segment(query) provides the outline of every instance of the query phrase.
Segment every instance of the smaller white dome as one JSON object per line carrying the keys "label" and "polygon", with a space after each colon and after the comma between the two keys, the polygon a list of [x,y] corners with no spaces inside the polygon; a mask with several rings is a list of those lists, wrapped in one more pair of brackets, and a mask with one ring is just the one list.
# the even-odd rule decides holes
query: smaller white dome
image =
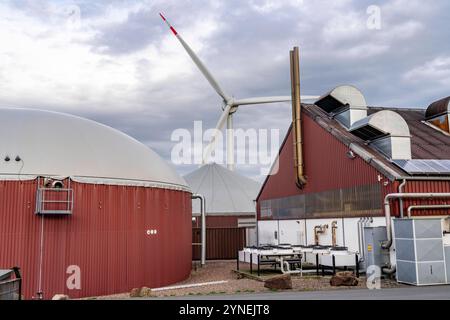
{"label": "smaller white dome", "polygon": [[[256,213],[255,202],[257,196],[260,189],[260,183],[239,174],[215,163],[211,163],[203,166],[191,173],[185,176],[185,178],[193,193],[199,194],[205,197],[207,215],[251,215]],[[193,213],[200,213],[198,201],[193,201],[192,207]]]}
{"label": "smaller white dome", "polygon": [[152,186],[182,189],[188,190],[187,184],[181,176],[150,148],[127,135],[112,128],[87,119],[60,113],[29,109],[1,108],[0,113],[0,176],[4,179],[20,179],[26,176],[39,176],[70,177],[88,182],[119,184],[141,184]]}

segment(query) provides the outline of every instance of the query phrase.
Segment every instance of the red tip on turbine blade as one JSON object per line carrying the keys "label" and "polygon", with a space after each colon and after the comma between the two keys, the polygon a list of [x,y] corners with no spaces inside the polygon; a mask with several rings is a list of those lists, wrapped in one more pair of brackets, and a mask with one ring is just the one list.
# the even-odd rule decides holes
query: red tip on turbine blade
{"label": "red tip on turbine blade", "polygon": [[159,14],[166,24],[167,24],[174,35],[177,36],[178,33],[177,32],[170,24],[167,20],[162,13],[159,13]]}

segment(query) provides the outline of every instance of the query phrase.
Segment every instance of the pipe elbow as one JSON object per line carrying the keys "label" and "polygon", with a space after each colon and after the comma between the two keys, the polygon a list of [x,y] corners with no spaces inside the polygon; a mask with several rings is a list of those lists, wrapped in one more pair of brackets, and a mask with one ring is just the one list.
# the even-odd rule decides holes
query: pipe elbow
{"label": "pipe elbow", "polygon": [[382,272],[385,274],[391,275],[395,273],[396,271],[396,266],[394,265],[395,266],[386,267],[382,268]]}
{"label": "pipe elbow", "polygon": [[382,243],[381,247],[384,249],[390,249],[392,245],[393,242],[391,238],[390,240],[388,240],[383,243]]}

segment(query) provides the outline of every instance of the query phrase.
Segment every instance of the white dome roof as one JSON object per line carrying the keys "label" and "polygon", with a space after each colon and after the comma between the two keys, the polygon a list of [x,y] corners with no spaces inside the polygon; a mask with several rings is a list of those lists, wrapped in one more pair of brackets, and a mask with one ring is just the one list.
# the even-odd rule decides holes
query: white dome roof
{"label": "white dome roof", "polygon": [[[160,157],[148,147],[120,131],[93,121],[70,115],[60,113],[28,109],[2,108],[0,112],[0,176],[4,178],[19,179],[36,176],[69,177],[87,182],[100,183],[141,185],[182,189],[188,189],[187,185],[183,178]],[[16,162],[16,157],[22,159]],[[7,156],[11,161],[6,161]]]}
{"label": "white dome roof", "polygon": [[[224,167],[215,163],[211,163],[203,166],[191,173],[185,176],[185,178],[191,188],[192,192],[204,196],[206,204],[206,214],[211,215],[248,215],[256,213],[255,202],[257,196],[260,189],[260,183],[231,171]],[[193,213],[200,213],[198,201],[193,201],[192,206]]]}

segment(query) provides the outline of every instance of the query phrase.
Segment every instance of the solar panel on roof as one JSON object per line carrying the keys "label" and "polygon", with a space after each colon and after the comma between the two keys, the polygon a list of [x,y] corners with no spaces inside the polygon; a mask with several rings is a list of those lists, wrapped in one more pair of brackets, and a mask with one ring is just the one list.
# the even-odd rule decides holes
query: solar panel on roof
{"label": "solar panel on roof", "polygon": [[411,175],[450,175],[450,160],[424,160],[414,159],[412,160],[394,160],[393,163],[399,167],[404,171]]}
{"label": "solar panel on roof", "polygon": [[386,136],[386,133],[384,133],[377,129],[368,125],[367,125],[352,131],[352,135],[353,134],[364,140],[374,140],[381,137]]}

